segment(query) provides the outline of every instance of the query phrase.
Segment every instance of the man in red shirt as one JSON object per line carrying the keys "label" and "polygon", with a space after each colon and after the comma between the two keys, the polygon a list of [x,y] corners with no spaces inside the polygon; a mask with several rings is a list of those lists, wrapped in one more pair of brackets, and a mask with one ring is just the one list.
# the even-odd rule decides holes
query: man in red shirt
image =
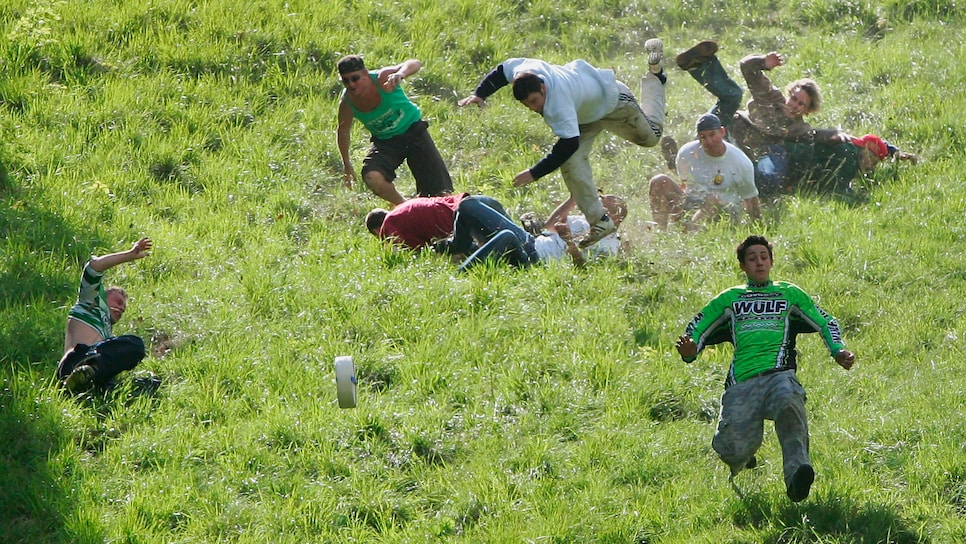
{"label": "man in red shirt", "polygon": [[465,198],[480,199],[489,206],[509,217],[502,205],[490,196],[459,194],[434,197],[417,197],[406,200],[391,210],[375,208],[366,215],[366,227],[374,236],[391,241],[406,248],[415,250],[452,235],[456,210],[460,202]]}

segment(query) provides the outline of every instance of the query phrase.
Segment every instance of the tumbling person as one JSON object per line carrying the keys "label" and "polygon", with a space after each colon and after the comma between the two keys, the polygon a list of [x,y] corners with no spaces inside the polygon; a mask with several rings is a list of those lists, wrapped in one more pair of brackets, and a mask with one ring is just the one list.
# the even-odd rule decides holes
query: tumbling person
{"label": "tumbling person", "polygon": [[649,198],[653,218],[660,229],[666,229],[670,219],[681,220],[686,210],[697,209],[694,214],[686,223],[689,230],[696,229],[704,219],[713,219],[724,213],[737,223],[742,205],[752,220],[761,220],[760,202],[754,176],[754,167],[750,159],[735,146],[724,140],[726,131],[718,117],[710,112],[699,117],[695,127],[697,139],[682,146],[677,155],[676,162],[677,172],[683,186],[665,174],[657,174],[649,181]]}
{"label": "tumbling person", "polygon": [[77,301],[69,310],[65,339],[65,352],[58,365],[57,377],[71,393],[81,393],[92,388],[109,386],[120,372],[135,368],[146,355],[143,340],[135,335],[113,336],[112,327],[120,320],[127,308],[128,295],[122,288],[114,286],[105,289],[102,284],[103,272],[120,264],[140,259],[148,255],[153,246],[149,237],[136,241],[130,250],[91,258],[83,269]]}
{"label": "tumbling person", "polygon": [[418,72],[423,64],[414,58],[373,72],[367,70],[362,58],[356,55],[349,55],[339,60],[337,66],[344,89],[341,96],[338,114],[337,142],[343,163],[345,183],[350,186],[356,175],[349,156],[351,126],[354,119],[359,119],[371,133],[371,146],[363,163],[362,178],[373,193],[394,205],[398,205],[405,200],[393,183],[397,168],[406,160],[415,179],[417,196],[441,196],[453,192],[452,180],[441,156],[428,132],[428,123],[423,119],[419,107],[408,98],[400,85],[405,78]]}
{"label": "tumbling person", "polygon": [[514,186],[524,186],[559,169],[572,198],[583,214],[591,223],[591,230],[579,243],[579,247],[587,247],[616,231],[616,227],[599,199],[590,164],[589,156],[594,141],[604,129],[645,148],[657,145],[662,135],[665,115],[665,76],[663,66],[663,42],[655,38],[645,42],[649,68],[642,78],[640,104],[627,86],[617,80],[613,70],[597,68],[582,60],[576,60],[564,65],[555,65],[533,58],[511,58],[504,61],[486,76],[471,95],[459,101],[460,106],[471,104],[483,105],[485,100],[500,88],[512,84],[514,97],[529,109],[540,115],[558,138],[550,153],[532,167],[517,174],[513,179]]}
{"label": "tumbling person", "polygon": [[847,370],[853,366],[856,356],[845,348],[837,321],[816,306],[804,291],[792,283],[770,280],[770,273],[774,263],[772,245],[763,236],[749,236],[735,249],[740,267],[747,277],[747,283],[725,290],[713,298],[690,322],[676,343],[676,349],[686,363],[692,363],[706,346],[726,338],[734,344],[734,354],[725,383],[718,424],[711,446],[730,468],[732,478],[745,468],[753,468],[758,464],[755,455],[763,441],[763,420],[772,420],[782,449],[784,479],[787,495],[794,503],[807,499],[815,475],[809,455],[809,438],[805,404],[805,391],[796,377],[797,359],[795,335],[805,329],[819,332],[831,355],[838,364]]}

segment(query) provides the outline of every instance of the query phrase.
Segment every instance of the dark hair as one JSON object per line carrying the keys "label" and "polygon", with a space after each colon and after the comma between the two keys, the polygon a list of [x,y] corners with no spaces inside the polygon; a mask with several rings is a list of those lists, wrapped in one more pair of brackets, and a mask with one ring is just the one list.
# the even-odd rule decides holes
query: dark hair
{"label": "dark hair", "polygon": [[773,247],[764,236],[756,235],[751,235],[744,239],[736,248],[736,253],[739,263],[744,264],[745,256],[748,248],[754,245],[763,245],[768,249],[769,257],[773,259]]}
{"label": "dark hair", "polygon": [[816,113],[821,109],[822,103],[822,96],[820,88],[817,82],[809,78],[802,78],[789,83],[786,87],[786,95],[789,95],[799,88],[809,96],[810,100],[808,111],[810,113]]}
{"label": "dark hair", "polygon": [[370,211],[365,218],[366,228],[373,234],[378,236],[387,215],[388,215],[388,210],[377,208]]}
{"label": "dark hair", "polygon": [[357,71],[364,71],[366,68],[363,59],[357,55],[347,55],[340,59],[337,64],[337,68],[340,74],[350,73]]}
{"label": "dark hair", "polygon": [[540,93],[543,82],[536,74],[530,73],[525,73],[520,75],[513,80],[513,94],[515,99],[519,101],[526,100],[532,93]]}

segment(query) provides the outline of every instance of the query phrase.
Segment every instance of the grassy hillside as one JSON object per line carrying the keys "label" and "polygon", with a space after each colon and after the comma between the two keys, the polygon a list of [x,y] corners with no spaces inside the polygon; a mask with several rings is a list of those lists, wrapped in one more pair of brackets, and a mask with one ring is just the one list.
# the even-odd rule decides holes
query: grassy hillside
{"label": "grassy hillside", "polygon": [[[953,0],[865,2],[686,2],[418,1],[393,3],[289,1],[34,2],[11,0],[0,5],[0,432],[0,542],[275,542],[942,543],[966,541],[966,473],[964,395],[966,162],[966,53],[962,7]],[[923,159],[919,165],[888,163],[863,182],[869,198],[859,203],[806,195],[789,196],[768,211],[762,231],[776,243],[775,277],[796,282],[839,318],[858,363],[849,373],[836,366],[815,337],[800,342],[817,478],[810,499],[794,505],[784,496],[778,440],[768,428],[758,469],[738,476],[734,490],[710,445],[730,350],[714,348],[688,367],[674,353],[673,340],[706,299],[741,280],[733,255],[734,244],[758,227],[717,225],[693,235],[648,230],[647,179],[664,169],[660,152],[602,136],[592,162],[599,187],[626,196],[632,209],[622,229],[631,246],[623,259],[575,270],[563,263],[524,271],[491,268],[458,277],[452,264],[437,255],[394,253],[365,231],[361,218],[380,202],[361,185],[344,189],[335,135],[339,56],[362,53],[372,68],[419,57],[425,68],[404,84],[422,108],[459,190],[496,196],[513,213],[550,211],[567,193],[557,173],[519,190],[509,180],[544,155],[554,138],[541,120],[501,92],[481,111],[456,107],[485,73],[508,56],[534,56],[558,63],[580,58],[611,68],[633,89],[646,66],[643,42],[660,35],[670,58],[699,39],[716,38],[727,70],[747,53],[779,50],[789,62],[771,74],[778,85],[806,75],[822,83],[827,105],[810,122],[859,134],[874,132]],[[133,377],[155,374],[163,383],[147,393],[129,378],[108,396],[66,398],[52,381],[81,267],[89,255],[121,250],[145,234],[156,241],[152,256],[108,272],[133,295],[117,331],[145,337],[151,353]],[[669,62],[667,133],[684,143],[711,96]],[[332,364],[338,355],[353,355],[361,382],[357,409],[338,409]],[[351,152],[359,168],[369,135],[357,127]],[[405,194],[414,190],[405,167],[396,183]]]}

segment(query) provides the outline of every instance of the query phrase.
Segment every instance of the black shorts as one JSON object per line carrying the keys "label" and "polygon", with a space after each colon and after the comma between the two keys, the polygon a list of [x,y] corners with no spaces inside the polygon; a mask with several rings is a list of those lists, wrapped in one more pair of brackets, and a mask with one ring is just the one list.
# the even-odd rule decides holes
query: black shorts
{"label": "black shorts", "polygon": [[386,139],[371,138],[371,147],[363,162],[362,175],[370,171],[376,171],[382,174],[388,182],[393,182],[396,177],[395,171],[405,159],[416,181],[416,193],[420,196],[438,196],[452,193],[453,189],[452,179],[427,129],[429,124],[423,119],[415,123],[403,134]]}

